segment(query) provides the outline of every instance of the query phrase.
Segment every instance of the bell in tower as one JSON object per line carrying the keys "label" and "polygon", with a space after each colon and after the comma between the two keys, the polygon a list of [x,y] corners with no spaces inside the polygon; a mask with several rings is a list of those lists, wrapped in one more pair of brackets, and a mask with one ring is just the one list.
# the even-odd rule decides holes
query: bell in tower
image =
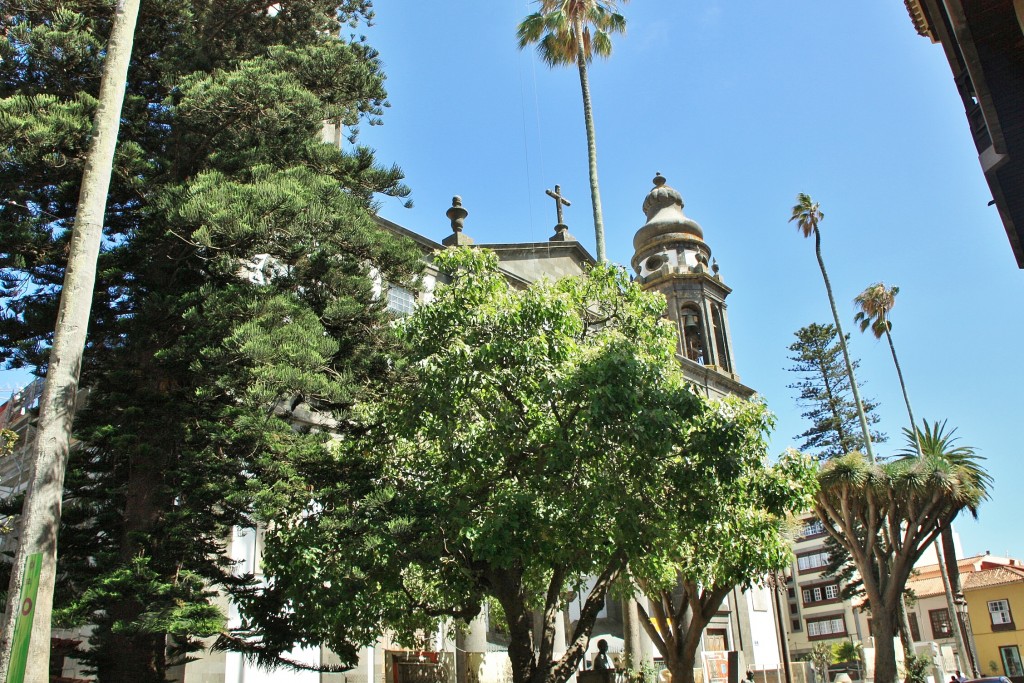
{"label": "bell in tower", "polygon": [[702,227],[683,213],[683,199],[679,192],[666,184],[666,179],[658,173],[654,179],[654,187],[644,200],[643,208],[647,221],[633,237],[634,253],[631,264],[637,275],[637,280],[644,289],[663,293],[667,302],[667,316],[675,324],[679,339],[677,353],[687,378],[704,387],[709,395],[735,394],[746,398],[754,394],[753,390],[741,384],[735,370],[725,300],[731,290],[722,280],[717,263],[712,259],[710,247],[704,242]]}

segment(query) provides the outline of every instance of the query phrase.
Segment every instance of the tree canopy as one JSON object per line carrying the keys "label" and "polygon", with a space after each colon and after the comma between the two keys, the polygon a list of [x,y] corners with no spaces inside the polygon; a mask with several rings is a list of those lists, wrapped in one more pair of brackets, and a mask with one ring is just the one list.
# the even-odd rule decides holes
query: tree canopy
{"label": "tree canopy", "polygon": [[897,674],[893,639],[899,607],[905,585],[915,562],[959,512],[965,509],[974,511],[987,496],[987,479],[979,475],[977,464],[928,455],[879,464],[870,463],[859,451],[825,462],[819,475],[820,488],[814,508],[830,537],[849,554],[860,575],[871,613],[875,640],[875,678],[882,683],[894,683]]}
{"label": "tree canopy", "polygon": [[[617,268],[600,265],[583,275],[514,290],[500,273],[493,252],[464,249],[437,253],[435,262],[451,281],[437,288],[435,299],[404,320],[396,331],[409,350],[406,380],[382,388],[381,400],[366,403],[362,418],[368,429],[361,438],[338,442],[322,457],[293,470],[271,505],[264,561],[276,580],[264,589],[283,607],[273,618],[283,634],[292,628],[353,657],[356,644],[386,627],[409,635],[432,617],[473,618],[487,597],[500,603],[507,621],[514,681],[555,683],[568,679],[578,664],[609,585],[633,558],[651,557],[682,528],[703,529],[729,524],[715,498],[721,487],[739,487],[762,452],[757,446],[768,418],[760,404],[710,403],[685,382],[676,359],[674,330],[662,319],[663,297],[642,292]],[[555,620],[569,595],[592,585],[564,656],[553,662]],[[249,620],[254,633],[268,630],[258,611]],[[756,489],[783,495],[756,477],[747,481]],[[533,612],[542,614],[542,634],[535,641]]]}
{"label": "tree canopy", "polygon": [[[194,638],[222,630],[225,617],[209,602],[214,588],[245,584],[222,554],[232,525],[248,526],[262,468],[299,458],[327,438],[295,417],[316,412],[338,432],[369,381],[391,371],[389,317],[374,290],[374,277],[413,286],[421,255],[414,246],[381,230],[373,218],[374,194],[407,195],[399,168],[378,165],[371,150],[348,142],[341,148],[321,140],[325,120],[353,134],[359,121],[375,123],[387,101],[378,53],[358,38],[338,38],[342,22],[369,18],[369,2],[306,0],[267,6],[232,0],[214,3],[153,1],[142,4],[104,228],[83,377],[90,398],[75,427],[80,446],[71,462],[60,542],[62,619],[96,624],[88,657],[102,680],[163,681],[165,669],[195,646]],[[0,359],[15,367],[36,365],[44,373],[87,140],[113,4],[80,1],[23,3],[0,14],[0,137],[9,142],[0,151],[0,282],[5,305],[0,324]]]}
{"label": "tree canopy", "polygon": [[[685,518],[674,520],[680,526],[668,529],[665,538],[671,540],[629,563],[632,577],[649,601],[649,610],[640,605],[641,622],[669,668],[674,682],[691,683],[703,631],[734,587],[748,588],[792,564],[791,540],[788,531],[788,518],[810,507],[816,487],[817,466],[796,451],[787,452],[774,466],[768,464],[763,431],[767,426],[760,405],[731,399],[724,403],[735,411],[736,421],[749,425],[745,441],[730,446],[732,456],[742,463],[742,475],[731,481],[720,481],[710,494],[716,508],[711,525],[691,526]],[[670,506],[675,497],[685,498],[687,492],[667,487],[666,501]]]}

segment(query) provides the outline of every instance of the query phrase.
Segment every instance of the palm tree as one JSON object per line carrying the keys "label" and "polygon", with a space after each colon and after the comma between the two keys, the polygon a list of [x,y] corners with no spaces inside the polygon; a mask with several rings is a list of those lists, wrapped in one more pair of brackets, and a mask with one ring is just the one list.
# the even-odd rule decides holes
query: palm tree
{"label": "palm tree", "polygon": [[594,55],[605,57],[610,55],[612,47],[610,34],[625,32],[625,18],[616,11],[617,0],[537,0],[541,3],[539,11],[526,17],[519,25],[517,35],[520,49],[535,43],[542,59],[550,66],[576,64],[579,70],[588,147],[589,171],[598,261],[606,261],[603,220],[599,192],[594,124],[587,67]]}
{"label": "palm tree", "polygon": [[[981,500],[988,500],[987,492],[992,487],[993,479],[981,464],[986,458],[979,455],[972,446],[958,445],[959,437],[955,437],[956,427],[947,432],[947,420],[930,424],[924,419],[921,427],[913,432],[907,428],[903,430],[908,446],[898,453],[905,458],[912,457],[916,454],[914,447],[919,444],[924,457],[933,457],[965,470],[973,480],[975,485],[987,493]],[[971,513],[977,513],[972,507]]]}
{"label": "palm tree", "polygon": [[[912,433],[916,435],[916,424],[902,372],[895,349],[891,334],[892,325],[889,315],[895,303],[895,298],[900,289],[895,286],[887,289],[884,283],[875,283],[866,288],[861,294],[854,298],[854,302],[860,309],[855,316],[855,320],[859,325],[862,332],[870,328],[876,339],[880,339],[884,335],[888,342],[903,394],[908,412]],[[917,447],[917,455],[923,458],[923,454],[915,436],[914,443]]]}
{"label": "palm tree", "polygon": [[797,226],[805,238],[814,235],[817,260],[822,274],[830,304],[850,383],[863,433],[866,450],[871,462],[875,461],[869,427],[855,378],[844,332],[842,328],[830,282],[821,252],[821,242],[819,224],[824,217],[818,203],[812,201],[807,194],[799,193],[789,222],[797,221]]}
{"label": "palm tree", "polygon": [[[931,458],[962,470],[982,493],[978,502],[988,499],[988,493],[994,481],[981,464],[985,457],[978,455],[973,447],[957,445],[956,428],[946,432],[946,422],[929,424],[925,419],[921,428],[903,429],[909,447],[899,452],[905,460]],[[963,634],[953,595],[961,593],[958,568],[950,521],[941,530],[941,545],[935,540],[936,557],[940,567],[946,600],[963,670],[978,673],[977,661],[972,645]],[[977,506],[969,508],[973,516],[977,517]]]}

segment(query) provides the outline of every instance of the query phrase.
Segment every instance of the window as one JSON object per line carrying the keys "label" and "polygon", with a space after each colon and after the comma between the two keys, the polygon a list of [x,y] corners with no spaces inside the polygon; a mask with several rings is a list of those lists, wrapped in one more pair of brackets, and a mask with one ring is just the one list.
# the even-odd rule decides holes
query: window
{"label": "window", "polygon": [[947,638],[952,636],[952,629],[948,610],[943,609],[929,611],[929,616],[931,623],[933,638]]}
{"label": "window", "polygon": [[918,621],[917,614],[913,612],[908,612],[908,618],[911,635],[911,639],[916,642],[921,640],[920,630]]}
{"label": "window", "polygon": [[1016,677],[1024,675],[1024,667],[1022,664],[1018,646],[1005,646],[999,648],[1001,657],[1003,663],[1005,675]]}
{"label": "window", "polygon": [[415,306],[415,300],[412,292],[404,288],[394,285],[389,284],[387,289],[388,297],[388,304],[387,309],[399,316],[406,316],[411,314]]}
{"label": "window", "polygon": [[989,601],[988,606],[992,627],[994,631],[1009,630],[1013,630],[1014,626],[1009,604],[1008,600],[1002,599],[1001,600]]}
{"label": "window", "polygon": [[798,632],[802,630],[802,622],[798,619],[793,619],[792,622],[792,629],[794,632]]}
{"label": "window", "polygon": [[804,539],[824,535],[825,531],[823,524],[820,519],[811,519],[805,521],[801,533],[801,538]]}
{"label": "window", "polygon": [[802,573],[813,571],[819,571],[828,564],[829,558],[829,554],[826,550],[805,555],[798,556],[798,570]]}
{"label": "window", "polygon": [[842,615],[826,617],[812,620],[807,619],[807,634],[809,639],[820,639],[846,635],[845,621]]}
{"label": "window", "polygon": [[840,597],[840,592],[838,583],[829,583],[807,586],[801,590],[801,595],[805,606],[811,605],[824,602],[838,601]]}

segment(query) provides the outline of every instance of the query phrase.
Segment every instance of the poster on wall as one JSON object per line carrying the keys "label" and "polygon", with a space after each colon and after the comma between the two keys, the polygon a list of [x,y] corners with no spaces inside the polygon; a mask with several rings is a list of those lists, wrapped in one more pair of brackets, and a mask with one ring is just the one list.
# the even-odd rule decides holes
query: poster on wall
{"label": "poster on wall", "polygon": [[729,661],[728,652],[722,651],[707,651],[702,653],[702,658],[705,683],[728,683],[729,677]]}

